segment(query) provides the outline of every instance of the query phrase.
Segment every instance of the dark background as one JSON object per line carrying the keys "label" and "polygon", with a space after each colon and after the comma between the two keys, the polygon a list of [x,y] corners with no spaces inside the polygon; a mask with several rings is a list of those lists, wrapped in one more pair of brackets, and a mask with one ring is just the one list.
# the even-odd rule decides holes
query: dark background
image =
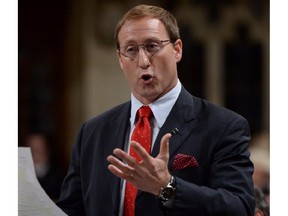
{"label": "dark background", "polygon": [[[85,15],[81,7],[92,2],[95,7],[95,14],[100,13],[101,6],[106,3],[115,2],[111,0],[103,3],[99,1],[55,0],[18,0],[18,146],[24,146],[26,136],[33,132],[41,132],[50,137],[53,157],[65,171],[69,161],[71,145],[70,141],[76,134],[68,129],[70,116],[68,111],[70,108],[67,103],[69,93],[67,86],[71,84],[67,78],[71,76],[71,72],[67,70],[69,62],[67,58],[67,38],[72,36],[67,27],[74,24],[78,18]],[[180,4],[187,4],[204,9],[206,13],[205,23],[201,24],[216,29],[223,21],[223,7],[246,7],[251,17],[267,28],[263,32],[265,40],[251,40],[251,23],[242,20],[235,24],[233,32],[236,36],[231,40],[222,39],[223,78],[224,101],[222,105],[239,113],[249,120],[252,134],[260,132],[269,128],[268,115],[268,97],[269,87],[265,81],[268,77],[265,71],[270,64],[264,57],[267,52],[267,46],[269,27],[269,1],[251,0],[220,0],[216,1],[210,0],[176,1],[161,0],[152,2],[169,10],[173,13]],[[182,39],[185,44],[183,58],[179,65],[179,77],[186,88],[193,94],[200,97],[206,98],[206,92],[204,72],[207,64],[205,60],[208,52],[205,40],[195,36],[193,29],[184,22],[179,22],[180,30]],[[136,3],[152,3],[149,1],[130,1],[122,1],[126,10]],[[111,46],[99,30],[95,35],[95,40],[102,40],[103,44]],[[75,68],[77,79],[81,80],[81,67]],[[83,59],[80,52],[76,63],[81,66]],[[74,43],[79,43],[76,35]]]}

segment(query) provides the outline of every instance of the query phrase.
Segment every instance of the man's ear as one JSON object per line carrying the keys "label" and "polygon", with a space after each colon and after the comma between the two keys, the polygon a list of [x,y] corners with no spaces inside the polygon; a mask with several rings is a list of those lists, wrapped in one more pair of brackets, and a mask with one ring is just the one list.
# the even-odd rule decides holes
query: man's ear
{"label": "man's ear", "polygon": [[117,50],[117,53],[118,59],[121,69],[123,69],[122,57],[119,50]]}
{"label": "man's ear", "polygon": [[182,56],[182,52],[183,44],[181,40],[182,39],[177,39],[174,43],[175,57],[177,62],[179,62],[181,60]]}

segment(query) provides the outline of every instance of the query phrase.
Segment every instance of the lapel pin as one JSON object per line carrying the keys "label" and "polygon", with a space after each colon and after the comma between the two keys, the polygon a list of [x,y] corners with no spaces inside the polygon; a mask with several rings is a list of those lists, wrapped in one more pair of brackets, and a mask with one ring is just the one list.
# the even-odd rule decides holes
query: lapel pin
{"label": "lapel pin", "polygon": [[173,130],[172,128],[172,133],[175,135],[179,133],[179,132],[178,128],[174,128]]}

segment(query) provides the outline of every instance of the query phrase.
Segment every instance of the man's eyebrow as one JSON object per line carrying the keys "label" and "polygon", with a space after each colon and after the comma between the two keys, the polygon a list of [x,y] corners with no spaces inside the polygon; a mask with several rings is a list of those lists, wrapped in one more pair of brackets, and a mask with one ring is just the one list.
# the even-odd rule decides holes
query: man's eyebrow
{"label": "man's eyebrow", "polygon": [[148,38],[144,40],[144,43],[154,42],[158,42],[161,40],[158,38],[154,37],[152,38]]}
{"label": "man's eyebrow", "polygon": [[128,40],[123,43],[123,46],[136,45],[137,45],[153,42],[159,42],[160,40],[159,38],[155,37],[150,37],[152,38],[148,38],[141,42],[136,42],[136,40],[132,39],[133,40]]}

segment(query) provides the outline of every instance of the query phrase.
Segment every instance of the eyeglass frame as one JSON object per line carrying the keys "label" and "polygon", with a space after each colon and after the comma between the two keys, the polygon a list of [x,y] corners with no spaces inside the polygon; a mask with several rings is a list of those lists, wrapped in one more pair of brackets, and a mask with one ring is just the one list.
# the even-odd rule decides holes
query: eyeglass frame
{"label": "eyeglass frame", "polygon": [[[165,40],[155,41],[144,43],[137,45],[127,45],[117,48],[118,52],[125,57],[130,58],[128,59],[134,60],[138,55],[141,47],[143,48],[145,52],[148,57],[151,57],[158,52],[163,49],[163,47],[171,43],[173,44],[176,42],[169,39]],[[137,48],[135,51],[137,51],[133,57],[127,55],[122,52],[121,51],[122,47],[123,48],[131,46],[134,48],[138,47]],[[154,52],[149,52],[147,46],[148,45],[152,43],[157,43],[159,46],[159,50],[158,50]],[[162,44],[166,42],[168,43],[164,44]]]}

